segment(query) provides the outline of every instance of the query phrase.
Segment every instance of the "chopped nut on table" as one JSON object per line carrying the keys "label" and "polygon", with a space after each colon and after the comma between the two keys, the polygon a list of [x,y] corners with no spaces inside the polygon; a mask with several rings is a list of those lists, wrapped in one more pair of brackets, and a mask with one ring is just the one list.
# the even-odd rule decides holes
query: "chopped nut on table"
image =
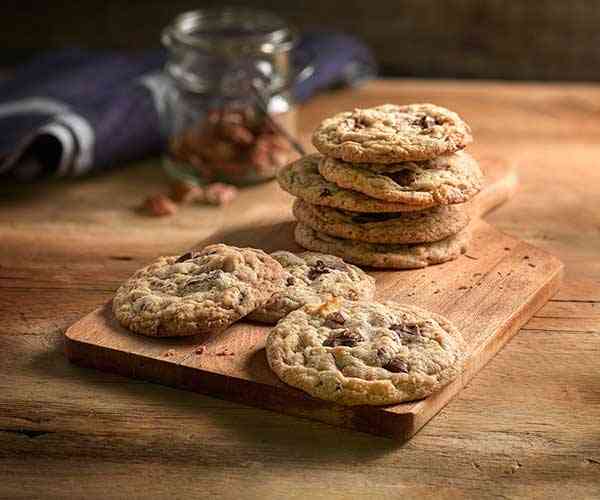
{"label": "chopped nut on table", "polygon": [[202,187],[192,183],[183,181],[179,181],[171,185],[171,194],[170,198],[177,203],[190,203],[203,200],[204,196],[204,191]]}
{"label": "chopped nut on table", "polygon": [[222,183],[212,183],[207,186],[204,193],[204,198],[207,203],[215,205],[226,205],[235,199],[238,195],[238,189],[234,186]]}
{"label": "chopped nut on table", "polygon": [[147,197],[142,206],[142,210],[148,214],[154,216],[167,216],[174,215],[177,211],[177,206],[171,199],[164,195],[160,194],[158,194]]}

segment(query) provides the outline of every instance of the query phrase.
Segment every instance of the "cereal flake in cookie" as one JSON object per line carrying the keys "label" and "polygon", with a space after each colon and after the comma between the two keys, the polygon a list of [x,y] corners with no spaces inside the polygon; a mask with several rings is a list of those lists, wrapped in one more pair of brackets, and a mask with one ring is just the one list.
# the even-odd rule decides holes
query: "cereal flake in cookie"
{"label": "cereal flake in cookie", "polygon": [[153,263],[139,270],[119,288],[113,300],[113,313],[121,325],[137,333],[153,336],[181,336],[222,331],[234,322],[266,303],[274,292],[281,288],[285,273],[280,264],[263,251],[249,248],[238,248],[221,244],[213,244],[197,252],[190,252],[180,256],[161,257]]}
{"label": "cereal flake in cookie", "polygon": [[420,104],[402,105],[386,104],[372,108],[343,112],[323,121],[315,131],[312,138],[314,146],[323,154],[351,162],[395,163],[403,161],[424,160],[455,152],[463,148],[472,141],[470,128],[457,114],[442,107],[431,104]]}
{"label": "cereal flake in cookie", "polygon": [[470,231],[468,227],[456,234],[439,241],[427,243],[405,244],[385,244],[371,243],[335,237],[313,229],[300,221],[295,228],[295,239],[298,244],[309,250],[336,255],[351,263],[379,268],[400,269],[411,269],[420,268],[453,260],[457,258],[466,251],[467,245],[470,240]]}
{"label": "cereal flake in cookie", "polygon": [[431,160],[390,164],[378,164],[366,163],[352,164],[329,157],[324,157],[319,164],[319,171],[322,176],[342,188],[351,189],[375,198],[391,202],[419,205],[443,205],[463,203],[469,200],[482,189],[483,175],[477,162],[467,152],[458,152],[451,155],[441,156]]}
{"label": "cereal flake in cookie", "polygon": [[[319,174],[318,166],[322,156],[317,154],[311,154],[291,163],[280,169],[277,178],[280,185],[287,192],[312,204],[333,207],[346,210],[361,212],[399,212],[416,211],[427,208],[428,204],[413,205],[383,201],[349,189],[344,189],[325,179]],[[434,201],[428,206],[434,206]]]}
{"label": "cereal flake in cookie", "polygon": [[270,367],[285,383],[300,389],[315,397],[346,405],[384,405],[425,398],[453,380],[460,374],[465,354],[464,341],[459,331],[445,318],[417,307],[389,302],[382,303],[331,300],[320,305],[309,305],[291,313],[277,324],[267,338],[266,351]]}
{"label": "cereal flake in cookie", "polygon": [[459,232],[467,226],[470,220],[470,209],[468,204],[435,207],[417,212],[391,213],[365,213],[353,212],[309,204],[300,199],[296,199],[293,206],[293,212],[296,219],[316,230],[337,237],[373,243],[398,244],[418,243],[439,241]]}
{"label": "cereal flake in cookie", "polygon": [[373,299],[375,292],[375,280],[363,271],[355,266],[346,263],[341,259],[331,255],[309,252],[295,254],[285,251],[277,251],[270,255],[279,262],[288,274],[281,290],[277,291],[265,305],[251,313],[247,318],[267,323],[275,323],[292,311],[311,303],[318,303],[331,296],[341,297],[350,300]]}

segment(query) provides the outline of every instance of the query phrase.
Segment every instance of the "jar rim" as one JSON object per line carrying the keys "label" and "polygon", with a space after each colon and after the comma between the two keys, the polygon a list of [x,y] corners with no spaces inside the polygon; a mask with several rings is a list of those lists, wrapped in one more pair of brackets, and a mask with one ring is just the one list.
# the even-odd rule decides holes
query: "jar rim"
{"label": "jar rim", "polygon": [[212,8],[189,11],[180,14],[163,30],[162,37],[163,44],[171,49],[179,47],[201,49],[209,51],[237,55],[252,52],[261,52],[270,54],[292,50],[297,40],[297,34],[282,18],[270,12],[242,7],[226,7],[222,8]]}

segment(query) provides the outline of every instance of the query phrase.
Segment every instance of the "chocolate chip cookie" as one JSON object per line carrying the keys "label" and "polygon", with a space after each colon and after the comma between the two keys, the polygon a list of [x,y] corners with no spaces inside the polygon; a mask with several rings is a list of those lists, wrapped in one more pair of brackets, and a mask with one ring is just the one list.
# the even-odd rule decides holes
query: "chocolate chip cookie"
{"label": "chocolate chip cookie", "polygon": [[384,303],[331,300],[320,305],[310,305],[291,313],[277,324],[269,335],[266,344],[266,352],[269,365],[281,380],[316,397],[345,405],[384,405],[424,398],[451,382],[461,373],[465,354],[464,341],[459,331],[444,317],[417,307],[389,302]]}
{"label": "chocolate chip cookie", "polygon": [[399,244],[432,242],[441,240],[459,232],[467,226],[470,220],[470,212],[468,204],[435,207],[417,212],[393,213],[365,213],[353,212],[309,204],[297,198],[292,208],[296,219],[317,231],[342,238],[373,243]]}
{"label": "chocolate chip cookie", "polygon": [[326,156],[319,163],[319,173],[326,179],[340,187],[361,192],[371,197],[391,202],[429,206],[433,204],[440,205],[463,203],[475,196],[482,188],[483,176],[477,162],[468,153],[460,151],[456,153],[418,162],[409,162],[389,164],[358,163],[352,164]]}
{"label": "chocolate chip cookie", "polygon": [[276,292],[266,304],[249,314],[248,319],[274,324],[290,312],[310,303],[318,303],[329,297],[334,296],[350,300],[373,299],[375,292],[375,280],[359,268],[347,263],[335,256],[310,252],[295,254],[285,251],[277,251],[270,255],[281,264],[287,274],[282,288]]}
{"label": "chocolate chip cookie", "polygon": [[190,252],[180,256],[161,257],[148,266],[139,270],[119,288],[113,300],[113,313],[121,325],[137,333],[152,336],[181,336],[215,332],[223,330],[255,309],[264,305],[283,284],[286,274],[281,265],[263,251],[249,248],[238,248],[216,243],[196,252]]}
{"label": "chocolate chip cookie", "polygon": [[291,163],[280,169],[277,178],[280,185],[287,192],[312,204],[331,207],[360,212],[403,212],[421,210],[435,204],[413,205],[383,201],[349,189],[344,189],[325,179],[318,173],[318,166],[322,156],[317,154],[311,154]]}
{"label": "chocolate chip cookie", "polygon": [[320,153],[350,162],[389,163],[430,159],[455,152],[463,148],[472,141],[470,128],[457,114],[442,107],[431,104],[413,104],[401,106],[390,104],[385,104],[372,108],[343,112],[323,121],[313,134],[312,142]]}
{"label": "chocolate chip cookie", "polygon": [[420,268],[449,261],[455,259],[465,252],[470,238],[470,232],[468,227],[456,234],[442,240],[428,243],[406,244],[383,244],[371,243],[335,237],[313,229],[300,221],[295,227],[295,239],[297,243],[309,250],[333,254],[338,256],[351,263],[379,268],[402,269],[409,269]]}

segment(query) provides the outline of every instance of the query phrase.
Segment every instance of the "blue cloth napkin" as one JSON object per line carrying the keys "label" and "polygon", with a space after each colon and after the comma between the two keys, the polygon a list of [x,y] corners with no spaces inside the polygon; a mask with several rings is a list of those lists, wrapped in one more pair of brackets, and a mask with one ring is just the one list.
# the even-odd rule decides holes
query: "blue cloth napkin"
{"label": "blue cloth napkin", "polygon": [[[113,165],[159,153],[165,145],[165,138],[161,136],[159,121],[161,96],[167,83],[161,70],[167,54],[160,49],[141,53],[99,52],[71,49],[41,55],[16,71],[12,79],[0,83],[0,176],[26,181],[52,176],[77,176],[106,169]],[[293,66],[299,71],[310,63],[314,68],[314,74],[294,85],[293,92],[299,102],[305,101],[320,90],[338,86],[355,85],[376,75],[376,65],[370,50],[352,36],[314,32],[304,34],[292,55]]]}

